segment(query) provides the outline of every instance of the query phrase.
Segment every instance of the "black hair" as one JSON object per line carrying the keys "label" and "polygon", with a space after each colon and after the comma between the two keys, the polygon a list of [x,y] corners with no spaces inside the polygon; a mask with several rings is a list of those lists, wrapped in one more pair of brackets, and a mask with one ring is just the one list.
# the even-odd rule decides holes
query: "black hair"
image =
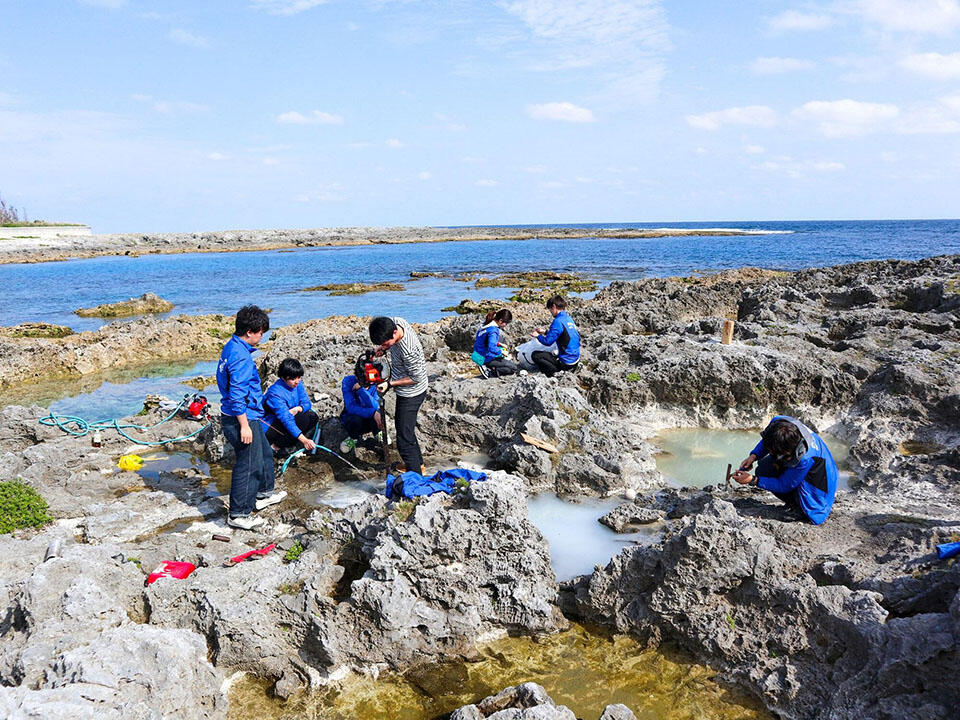
{"label": "black hair", "polygon": [[240,337],[244,335],[248,332],[265,332],[270,329],[269,317],[262,309],[254,305],[245,305],[237,313],[235,321],[235,334]]}
{"label": "black hair", "polygon": [[564,310],[566,307],[566,302],[564,298],[559,295],[555,295],[548,299],[546,303],[546,307],[548,310],[552,308],[556,308],[558,310]]}
{"label": "black hair", "polygon": [[800,443],[805,442],[799,429],[793,423],[783,420],[778,420],[764,433],[764,440],[767,451],[776,458],[793,458]]}
{"label": "black hair", "polygon": [[495,320],[499,322],[511,323],[513,318],[512,313],[509,309],[504,308],[497,311],[489,311],[486,315],[485,322],[488,323]]}
{"label": "black hair", "polygon": [[303,377],[304,373],[304,369],[302,365],[297,359],[291,358],[286,358],[281,362],[277,373],[280,378],[284,380],[291,380]]}
{"label": "black hair", "polygon": [[391,318],[383,316],[377,316],[369,323],[369,335],[371,340],[374,344],[379,346],[392,339],[397,327],[395,323]]}

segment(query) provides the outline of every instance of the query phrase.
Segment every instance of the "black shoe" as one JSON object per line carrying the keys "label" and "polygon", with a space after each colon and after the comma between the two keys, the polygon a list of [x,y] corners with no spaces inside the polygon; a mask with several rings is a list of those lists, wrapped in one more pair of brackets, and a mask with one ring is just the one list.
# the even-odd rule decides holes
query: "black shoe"
{"label": "black shoe", "polygon": [[480,374],[483,378],[487,379],[491,377],[490,370],[484,365],[479,365],[478,370]]}

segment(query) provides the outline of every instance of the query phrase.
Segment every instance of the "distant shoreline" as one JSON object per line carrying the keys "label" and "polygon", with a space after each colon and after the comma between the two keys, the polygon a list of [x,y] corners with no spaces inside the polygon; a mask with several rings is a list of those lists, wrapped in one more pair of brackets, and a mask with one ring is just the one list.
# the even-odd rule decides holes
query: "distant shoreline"
{"label": "distant shoreline", "polygon": [[178,254],[198,252],[245,252],[300,248],[467,241],[589,238],[622,239],[695,236],[733,236],[783,234],[790,230],[751,230],[735,228],[577,228],[556,226],[529,228],[505,227],[403,227],[381,228],[366,227],[274,230],[237,230],[195,233],[145,234],[141,233],[113,234],[51,238],[34,238],[26,237],[0,240],[0,264],[49,262],[105,256],[137,256],[145,254]]}

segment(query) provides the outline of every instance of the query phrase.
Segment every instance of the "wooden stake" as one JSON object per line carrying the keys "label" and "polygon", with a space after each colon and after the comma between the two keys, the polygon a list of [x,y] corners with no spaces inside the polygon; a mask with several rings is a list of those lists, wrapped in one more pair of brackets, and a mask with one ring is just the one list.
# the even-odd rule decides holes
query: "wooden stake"
{"label": "wooden stake", "polygon": [[722,344],[730,344],[733,338],[735,324],[733,320],[724,320],[722,332],[721,341]]}
{"label": "wooden stake", "polygon": [[728,489],[731,485],[730,481],[732,473],[732,464],[728,464],[726,471],[725,484]]}
{"label": "wooden stake", "polygon": [[549,453],[556,453],[560,450],[554,445],[524,433],[520,433],[521,437],[526,443],[547,451]]}

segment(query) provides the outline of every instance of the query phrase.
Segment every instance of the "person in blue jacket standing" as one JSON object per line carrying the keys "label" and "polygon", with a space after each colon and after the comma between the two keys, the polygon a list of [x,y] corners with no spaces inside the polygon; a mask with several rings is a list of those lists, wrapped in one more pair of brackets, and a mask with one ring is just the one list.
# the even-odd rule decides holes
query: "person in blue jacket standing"
{"label": "person in blue jacket standing", "polygon": [[341,442],[340,447],[341,452],[346,453],[355,449],[357,443],[365,434],[382,432],[383,424],[380,408],[380,401],[376,385],[362,385],[355,374],[350,374],[343,378],[341,385],[341,390],[344,402],[344,407],[340,417],[341,423],[348,436]]}
{"label": "person in blue jacket standing", "polygon": [[312,405],[302,383],[304,372],[302,364],[294,358],[285,358],[278,368],[278,380],[273,383],[264,395],[265,414],[263,420],[267,440],[275,450],[287,450],[299,442],[305,450],[312,451],[317,447],[313,439],[319,422],[317,414],[311,409]]}
{"label": "person in blue jacket standing", "polygon": [[543,345],[548,346],[556,342],[558,349],[557,355],[547,351],[535,351],[531,357],[533,362],[547,377],[552,377],[556,372],[576,370],[580,359],[580,335],[573,320],[566,311],[566,300],[560,296],[552,296],[545,305],[554,318],[548,330],[539,328],[532,333]]}
{"label": "person in blue jacket standing", "polygon": [[221,425],[224,435],[234,450],[236,458],[232,473],[228,524],[233,527],[250,530],[262,525],[264,520],[250,516],[252,512],[282,501],[287,496],[285,491],[274,492],[275,480],[272,449],[266,438],[260,421],[263,416],[263,399],[260,378],[255,364],[251,356],[269,328],[269,318],[263,310],[252,304],[239,309],[235,319],[235,333],[224,346],[218,362],[216,378],[221,397]]}
{"label": "person in blue jacket standing", "polygon": [[[838,474],[836,463],[823,439],[799,421],[789,416],[775,416],[761,434],[761,440],[732,476],[738,483],[754,485],[773,493],[788,505],[801,511],[806,518],[815,525],[823,524],[829,515],[835,499]],[[751,477],[749,471],[758,460],[756,475]]]}
{"label": "person in blue jacket standing", "polygon": [[512,312],[505,308],[498,311],[491,311],[487,313],[484,324],[478,331],[476,335],[471,358],[478,365],[481,375],[486,378],[503,376],[513,374],[518,371],[518,366],[503,357],[503,349],[504,345],[500,342],[502,329],[512,321]]}

